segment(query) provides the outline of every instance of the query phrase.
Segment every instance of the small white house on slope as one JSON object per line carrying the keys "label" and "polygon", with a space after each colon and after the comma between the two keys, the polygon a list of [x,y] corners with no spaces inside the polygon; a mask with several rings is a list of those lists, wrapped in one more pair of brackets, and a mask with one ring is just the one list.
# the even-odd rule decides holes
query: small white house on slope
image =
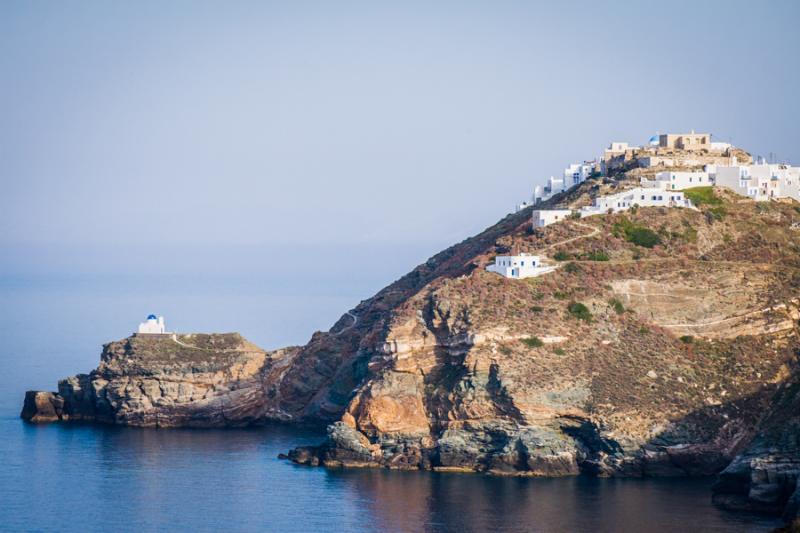
{"label": "small white house on slope", "polygon": [[541,266],[540,257],[524,253],[518,255],[498,256],[495,259],[495,263],[486,267],[487,271],[494,272],[508,278],[519,279],[534,277],[553,271],[557,267],[547,266]]}
{"label": "small white house on slope", "polygon": [[712,186],[714,183],[714,179],[708,172],[704,171],[691,172],[687,171],[666,171],[655,174],[655,180],[648,180],[642,179],[642,187],[659,187],[665,190],[681,190],[695,187]]}
{"label": "small white house on slope", "polygon": [[555,209],[553,210],[534,210],[532,213],[532,224],[534,228],[539,227],[543,227],[565,219],[572,215],[572,210],[568,209]]}
{"label": "small white house on slope", "polygon": [[595,198],[592,206],[581,207],[581,218],[610,212],[619,212],[629,210],[632,206],[647,207],[675,207],[694,208],[690,200],[686,198],[682,192],[676,191],[668,191],[661,188],[649,187],[638,187],[618,193]]}

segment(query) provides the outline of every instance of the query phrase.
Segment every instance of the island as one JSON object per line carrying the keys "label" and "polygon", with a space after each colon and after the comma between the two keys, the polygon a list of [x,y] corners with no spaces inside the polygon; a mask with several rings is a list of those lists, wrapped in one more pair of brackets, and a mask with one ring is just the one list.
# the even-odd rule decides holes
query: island
{"label": "island", "polygon": [[144,333],[104,345],[98,369],[60,381],[57,392],[27,392],[22,417],[30,422],[85,421],[152,427],[235,427],[273,422],[327,424],[327,439],[318,445],[287,450],[286,458],[307,465],[472,472],[520,476],[687,476],[716,475],[714,501],[727,508],[772,512],[795,520],[800,504],[800,329],[800,210],[797,167],[755,163],[747,152],[693,133],[655,138],[644,148],[612,143],[601,161],[569,166],[562,181],[553,179],[534,199],[483,232],[441,252],[342,315],[329,331],[314,333],[307,345],[268,352],[235,334],[188,334]]}

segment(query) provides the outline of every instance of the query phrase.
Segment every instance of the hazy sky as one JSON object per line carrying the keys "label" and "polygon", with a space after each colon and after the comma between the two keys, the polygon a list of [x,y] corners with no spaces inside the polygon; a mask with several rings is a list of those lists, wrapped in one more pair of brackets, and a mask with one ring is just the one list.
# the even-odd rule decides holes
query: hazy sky
{"label": "hazy sky", "polygon": [[282,2],[1,2],[0,6],[0,245],[187,245],[366,244],[450,243],[492,224],[529,195],[533,187],[571,162],[595,157],[610,140],[641,142],[657,131],[703,130],[758,153],[800,162],[800,37],[800,2],[639,2],[635,3],[503,2]]}

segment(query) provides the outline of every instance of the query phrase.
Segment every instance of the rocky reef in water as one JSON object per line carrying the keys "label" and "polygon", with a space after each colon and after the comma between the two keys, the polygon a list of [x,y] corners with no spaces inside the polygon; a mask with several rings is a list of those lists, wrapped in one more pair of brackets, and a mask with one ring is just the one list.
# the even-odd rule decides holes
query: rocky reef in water
{"label": "rocky reef in water", "polygon": [[[793,202],[756,203],[716,189],[716,201],[697,210],[649,208],[558,223],[531,231],[530,208],[509,216],[487,230],[440,253],[345,314],[329,332],[316,332],[306,346],[265,353],[237,336],[178,338],[184,343],[135,337],[106,345],[98,370],[61,381],[58,394],[28,392],[23,417],[32,421],[89,420],[131,425],[220,427],[279,421],[328,423],[328,438],[317,446],[298,448],[287,453],[294,462],[312,465],[467,471],[520,476],[559,476],[586,473],[601,476],[691,476],[720,474],[714,501],[729,508],[763,510],[792,516],[797,513],[800,454],[798,447],[798,381],[800,258],[800,208]],[[494,256],[511,250],[560,259],[556,272],[526,280],[506,279],[484,270]],[[550,202],[578,207],[619,184],[591,180]],[[646,230],[658,236],[654,247],[641,246],[634,236]]]}

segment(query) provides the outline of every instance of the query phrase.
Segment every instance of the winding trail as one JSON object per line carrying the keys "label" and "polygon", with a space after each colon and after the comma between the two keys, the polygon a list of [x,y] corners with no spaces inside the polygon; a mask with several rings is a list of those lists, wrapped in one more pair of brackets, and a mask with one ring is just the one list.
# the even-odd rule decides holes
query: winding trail
{"label": "winding trail", "polygon": [[574,221],[573,220],[573,224],[591,230],[589,234],[575,236],[549,245],[541,249],[542,252],[550,249],[554,247],[570,243],[581,239],[588,238],[598,235],[601,229],[592,225],[580,222]]}

